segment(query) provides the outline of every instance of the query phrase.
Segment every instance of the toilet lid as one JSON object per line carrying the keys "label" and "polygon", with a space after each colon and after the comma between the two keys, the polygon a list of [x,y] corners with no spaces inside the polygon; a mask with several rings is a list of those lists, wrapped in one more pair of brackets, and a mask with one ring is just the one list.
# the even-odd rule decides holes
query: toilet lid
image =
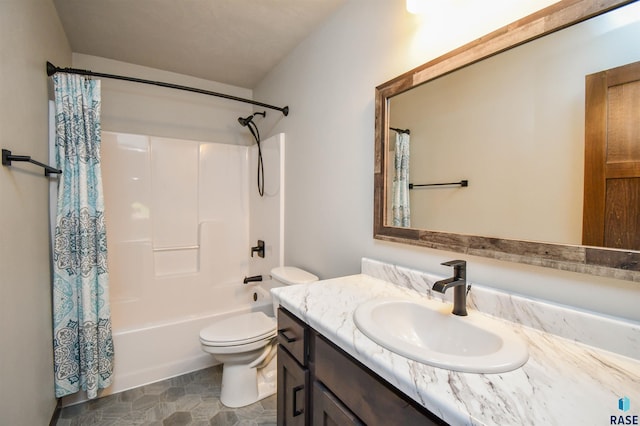
{"label": "toilet lid", "polygon": [[215,323],[201,330],[200,335],[200,340],[213,343],[224,343],[237,344],[249,340],[257,340],[274,333],[276,328],[276,322],[275,318],[269,317],[262,312],[251,312],[230,317]]}

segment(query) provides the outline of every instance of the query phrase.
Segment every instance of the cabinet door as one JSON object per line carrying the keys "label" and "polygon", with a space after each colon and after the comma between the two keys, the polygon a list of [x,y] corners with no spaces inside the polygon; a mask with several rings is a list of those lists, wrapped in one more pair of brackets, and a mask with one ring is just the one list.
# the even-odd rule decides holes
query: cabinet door
{"label": "cabinet door", "polygon": [[315,360],[314,375],[314,380],[322,382],[350,411],[369,426],[385,426],[392,425],[413,426],[442,425],[446,423],[398,391],[381,378],[320,335],[314,334],[313,343]]}
{"label": "cabinet door", "polygon": [[277,381],[278,385],[277,400],[277,424],[280,426],[300,426],[309,424],[309,370],[299,365],[286,350],[279,346],[277,356]]}
{"label": "cabinet door", "polygon": [[344,425],[365,426],[362,422],[327,389],[323,385],[318,382],[314,382],[313,389],[313,426],[323,426]]}

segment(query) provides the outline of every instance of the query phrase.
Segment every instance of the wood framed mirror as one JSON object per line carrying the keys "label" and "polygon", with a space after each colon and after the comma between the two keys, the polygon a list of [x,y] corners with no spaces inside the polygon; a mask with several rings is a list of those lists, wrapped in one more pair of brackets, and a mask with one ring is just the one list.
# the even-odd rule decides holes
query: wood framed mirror
{"label": "wood framed mirror", "polygon": [[[583,45],[600,45],[598,40],[579,41],[575,34],[580,25],[586,25],[591,38],[598,19],[612,22],[615,27],[632,27],[632,33],[623,33],[631,55],[621,63],[640,61],[640,15],[640,2],[613,0],[563,0],[418,67],[376,87],[374,198],[374,238],[485,257],[613,278],[640,282],[640,251],[636,248],[609,248],[583,244],[582,236],[585,175],[585,158],[591,158],[590,153],[585,153],[585,120],[592,120],[585,110],[585,81],[590,73],[579,69],[570,85],[557,79],[556,74],[568,74],[573,65],[557,65],[554,74],[539,69],[539,64],[554,61],[550,56],[569,57]],[[413,192],[428,195],[427,209],[436,210],[443,219],[416,220],[407,226],[392,223],[393,141],[396,131],[415,126],[411,131],[411,162],[415,160],[414,145],[440,146],[435,134],[445,134],[446,152],[430,152],[429,161],[415,170],[454,170],[453,164],[459,165],[458,173],[451,177],[441,173],[430,183],[426,177],[416,177],[416,184],[468,181],[468,186],[445,186],[435,191],[419,189]],[[481,108],[499,116],[499,126],[472,130],[466,134],[450,132],[451,125],[468,130],[472,121],[486,122],[482,112],[466,111],[467,94],[476,91],[468,83],[476,79],[472,69],[483,68],[484,76],[495,75],[496,85],[482,76],[483,85],[475,97],[482,99]],[[561,153],[554,151],[546,159],[570,158],[572,165],[558,163],[556,173],[572,175],[560,183],[552,167],[531,161],[531,148],[548,146],[555,150],[566,139],[574,142]],[[535,122],[544,114],[573,126],[566,128],[545,124],[526,133],[511,124],[518,121]],[[523,99],[504,101],[506,110],[519,103],[528,109],[500,113],[496,101],[504,98],[508,92],[528,92]],[[572,102],[581,108],[565,107],[558,97],[559,87],[574,86],[581,90],[572,95]],[[553,75],[545,85],[556,86],[545,96],[539,89],[540,81],[531,83],[524,80],[524,74],[530,74],[539,80],[541,75]],[[491,155],[489,144],[502,139],[505,145],[520,145],[520,151],[506,156],[501,146]],[[481,170],[524,170],[529,168],[537,175],[485,175]],[[416,106],[404,100],[420,91],[437,106]],[[475,139],[475,135],[488,135],[486,139],[475,140],[476,148],[456,146],[462,139]],[[562,218],[541,222],[550,210],[563,211]],[[446,100],[435,100],[434,88],[440,85],[446,93]],[[514,77],[500,75],[500,71],[519,67],[523,69]],[[418,118],[408,126],[402,119],[410,115],[407,111],[413,111]],[[513,183],[519,189],[517,195],[507,192],[506,183]],[[527,98],[546,98],[539,106],[531,106]],[[506,56],[515,56],[517,66],[502,63]],[[522,157],[534,166],[515,164],[512,159]],[[560,43],[556,38],[566,31],[570,33],[568,41]],[[585,70],[604,71],[600,64],[589,64]],[[513,213],[511,206],[523,203],[524,211]],[[540,53],[523,53],[541,43]],[[632,116],[640,115],[640,102],[633,106]],[[412,195],[411,213],[421,202]],[[557,54],[549,54],[549,46],[559,46]],[[583,57],[610,56],[584,52]],[[518,85],[516,90],[507,86],[512,79]],[[529,194],[539,192],[542,198],[534,200]],[[627,231],[637,233],[640,228],[636,224]],[[494,214],[500,211],[507,211],[505,219]],[[500,161],[486,160],[499,155],[504,157]],[[640,129],[637,119],[631,131]],[[567,236],[551,233],[554,228]],[[572,118],[559,115],[569,111]],[[607,37],[613,31],[602,30]],[[612,47],[601,46],[607,53]],[[533,61],[530,66],[522,58]],[[610,68],[618,66],[614,59]],[[470,216],[458,215],[462,210]],[[448,119],[450,128],[443,126]]]}

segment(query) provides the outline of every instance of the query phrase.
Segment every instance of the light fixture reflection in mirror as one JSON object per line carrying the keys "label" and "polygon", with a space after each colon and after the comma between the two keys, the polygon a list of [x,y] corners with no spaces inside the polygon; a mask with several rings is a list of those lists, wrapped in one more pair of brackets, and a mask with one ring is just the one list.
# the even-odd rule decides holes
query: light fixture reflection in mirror
{"label": "light fixture reflection in mirror", "polygon": [[406,8],[409,13],[419,15],[425,13],[427,9],[428,4],[427,1],[429,0],[406,0]]}
{"label": "light fixture reflection in mirror", "polygon": [[[488,222],[485,230],[421,227],[413,225],[413,210],[411,228],[390,227],[387,192],[390,188],[388,180],[391,135],[387,127],[411,128],[412,147],[417,146],[420,135],[420,124],[394,120],[391,104],[396,96],[401,96],[410,89],[429,84],[457,70],[464,70],[480,64],[485,67],[482,58],[495,58],[494,54],[501,52],[513,56],[512,46],[528,45],[531,40],[554,47],[553,37],[566,30],[575,31],[574,24],[585,21],[594,30],[592,17],[604,12],[603,18],[621,14],[628,20],[627,10],[638,8],[640,2],[617,0],[564,0],[431,61],[376,88],[376,183],[374,229],[375,238],[554,268],[636,281],[640,282],[640,252],[583,246],[575,241],[561,241],[551,237],[538,238],[533,234],[522,236],[506,236],[499,233],[504,227],[505,220],[499,219],[496,226]],[[637,47],[640,42],[640,34],[637,30],[638,23],[628,35],[603,54],[591,55],[590,60],[609,56],[615,50],[635,50],[636,58],[629,57],[618,63],[595,64],[591,62],[585,68],[572,63],[555,69],[558,77],[578,68],[577,86],[581,92],[576,91],[581,110],[571,107],[573,124],[583,122],[577,129],[552,132],[543,137],[539,130],[526,138],[515,128],[505,142],[512,141],[522,149],[515,157],[527,157],[527,149],[533,149],[542,142],[538,137],[577,141],[582,148],[568,148],[564,156],[572,161],[571,170],[580,172],[583,166],[584,138],[584,95],[585,75],[639,60]],[[540,68],[549,59],[547,50],[543,49],[535,62],[510,78],[517,89],[538,98],[540,88],[535,79],[543,76],[552,87],[564,86],[558,78],[549,78]],[[470,166],[454,176],[436,176],[434,181],[468,179],[474,183],[468,188],[443,191],[423,191],[422,195],[472,195],[481,189],[496,188],[487,184],[486,178],[472,175]],[[544,115],[559,114],[563,108],[551,94],[551,100],[539,107],[527,106],[527,100],[518,102],[528,108],[520,114],[534,123]],[[533,214],[537,221],[554,210],[559,200],[565,202],[564,198],[553,198],[540,206],[540,214]],[[593,42],[573,39],[562,51],[552,54],[558,57],[567,56],[573,52],[572,43],[589,44]],[[510,166],[513,156],[505,154],[502,162],[495,163],[495,154],[488,163],[494,169]],[[576,200],[567,200],[571,206],[579,206],[582,192],[581,188],[576,188],[577,196],[570,190],[564,193]],[[458,119],[454,129],[465,127],[475,118],[473,113]],[[446,153],[436,160],[445,166],[458,160]],[[476,138],[472,131],[467,137],[453,137],[443,143],[456,144],[461,140]],[[483,206],[466,202],[471,214],[479,214]],[[572,213],[565,223],[581,222],[580,214]],[[556,161],[555,151],[549,151],[543,162]],[[518,86],[521,75],[533,75],[534,82],[523,80],[522,85]],[[495,100],[490,91],[483,97],[491,106]],[[530,227],[529,221],[521,224],[513,223],[513,229]],[[418,113],[418,119],[427,122],[432,116]],[[511,126],[511,120],[502,120],[501,127]],[[543,191],[546,184],[541,183],[535,191]],[[503,178],[495,182],[502,186],[507,181]],[[499,130],[491,130],[496,137],[501,137]],[[557,172],[568,174],[567,166]],[[443,206],[438,205],[441,211],[452,211]],[[629,4],[628,9],[612,10]],[[527,202],[525,189],[521,198]],[[512,202],[503,208],[512,209]],[[451,96],[462,101],[458,94]],[[490,209],[484,214],[493,216]],[[423,169],[436,168],[436,164]],[[550,148],[557,149],[555,142]],[[543,133],[550,131],[543,127]],[[538,209],[534,203],[532,210]],[[518,215],[512,214],[508,220]],[[560,223],[559,228],[567,228]]]}

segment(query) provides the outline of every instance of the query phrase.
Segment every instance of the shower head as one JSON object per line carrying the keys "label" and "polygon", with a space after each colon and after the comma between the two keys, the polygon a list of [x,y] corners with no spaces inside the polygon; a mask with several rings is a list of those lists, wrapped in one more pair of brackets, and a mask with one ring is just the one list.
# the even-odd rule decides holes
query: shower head
{"label": "shower head", "polygon": [[252,120],[255,115],[261,115],[262,117],[266,117],[266,111],[261,112],[256,112],[252,114],[245,118],[241,117],[238,118],[238,122],[244,127],[248,127],[250,131],[256,142],[258,150],[258,170],[257,174],[258,192],[261,197],[264,195],[264,168],[260,143],[261,143],[258,127]]}
{"label": "shower head", "polygon": [[257,112],[245,118],[241,117],[238,118],[238,122],[244,127],[245,127],[250,123],[252,122],[254,116],[256,115],[260,115],[264,117],[266,116],[266,111],[262,112]]}
{"label": "shower head", "polygon": [[244,127],[248,125],[252,120],[253,119],[253,115],[251,115],[245,118],[241,117],[238,118],[238,122]]}

